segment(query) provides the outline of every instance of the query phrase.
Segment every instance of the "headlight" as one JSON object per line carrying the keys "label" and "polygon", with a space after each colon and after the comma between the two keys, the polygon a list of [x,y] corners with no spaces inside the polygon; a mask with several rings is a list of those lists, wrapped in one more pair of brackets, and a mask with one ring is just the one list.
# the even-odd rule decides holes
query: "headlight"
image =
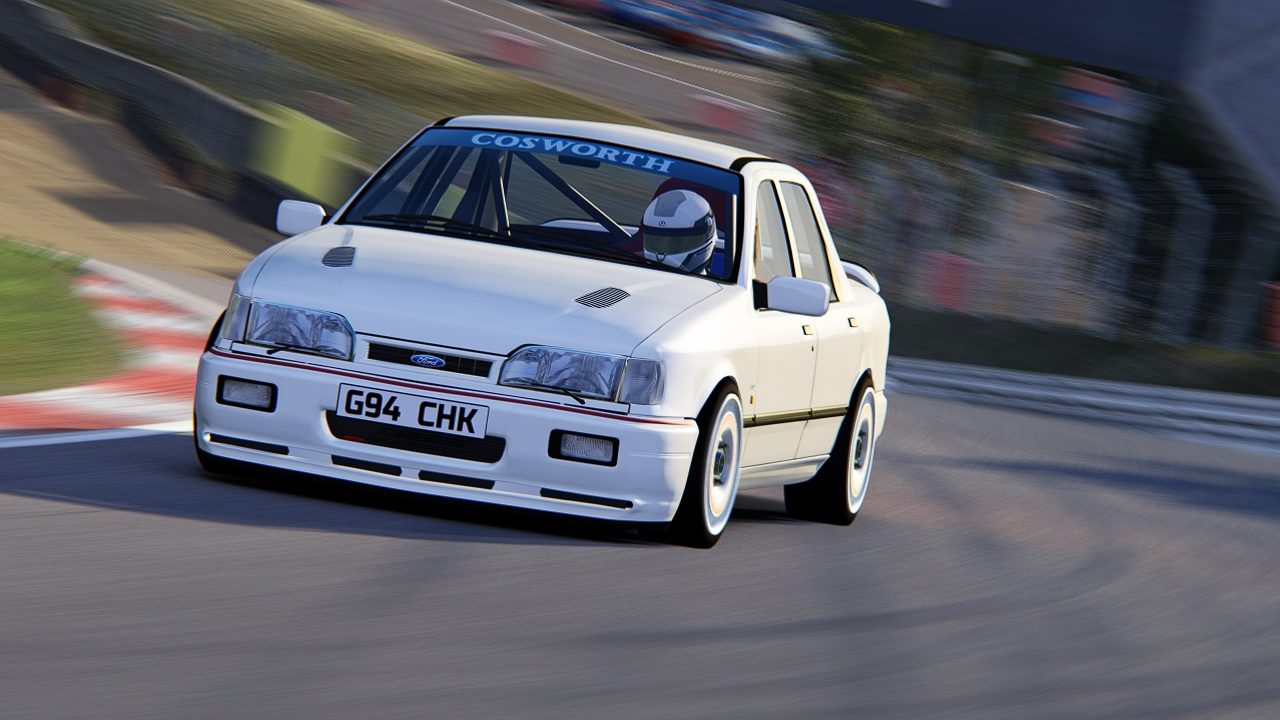
{"label": "headlight", "polygon": [[537,387],[565,390],[584,397],[635,404],[657,404],[662,398],[662,366],[658,361],[540,346],[528,346],[516,351],[504,364],[499,379],[500,384],[512,386]]}
{"label": "headlight", "polygon": [[347,320],[338,314],[260,301],[253,301],[233,293],[220,334],[224,339],[351,360],[354,334]]}

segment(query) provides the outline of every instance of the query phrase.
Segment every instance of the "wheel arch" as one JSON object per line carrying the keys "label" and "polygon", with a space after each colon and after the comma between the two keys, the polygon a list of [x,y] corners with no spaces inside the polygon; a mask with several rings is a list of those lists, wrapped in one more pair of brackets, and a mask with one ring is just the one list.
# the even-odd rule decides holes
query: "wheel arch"
{"label": "wheel arch", "polygon": [[864,391],[869,388],[873,391],[873,400],[875,416],[874,432],[877,438],[882,433],[885,423],[887,408],[887,400],[884,394],[884,388],[876,385],[872,369],[866,369],[855,384],[848,411],[851,413],[856,411],[855,406]]}
{"label": "wheel arch", "polygon": [[706,389],[699,394],[700,402],[698,409],[698,417],[701,418],[709,409],[711,401],[723,390],[730,388],[738,394],[741,403],[741,391],[736,379],[732,374],[722,375],[718,373],[710,376],[704,385]]}
{"label": "wheel arch", "polygon": [[872,370],[869,368],[864,370],[859,378],[855,383],[849,403],[851,409],[857,402],[864,390],[869,387],[875,390],[879,390],[875,384]]}

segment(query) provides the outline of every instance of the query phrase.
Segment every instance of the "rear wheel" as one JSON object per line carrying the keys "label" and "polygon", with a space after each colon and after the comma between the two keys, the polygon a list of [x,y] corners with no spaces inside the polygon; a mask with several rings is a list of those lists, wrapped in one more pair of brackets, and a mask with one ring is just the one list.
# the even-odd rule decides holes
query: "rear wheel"
{"label": "rear wheel", "polygon": [[675,516],[665,533],[665,539],[679,544],[701,548],[709,548],[715,545],[723,533],[731,514],[736,497],[742,452],[743,418],[741,403],[734,386],[726,386],[716,393],[698,416],[699,438],[691,464],[688,479]]}
{"label": "rear wheel", "polygon": [[864,386],[856,396],[856,402],[842,424],[832,454],[810,481],[784,487],[786,507],[789,514],[800,518],[840,525],[848,525],[854,522],[865,499],[873,463],[875,446],[875,414],[874,391],[870,386]]}

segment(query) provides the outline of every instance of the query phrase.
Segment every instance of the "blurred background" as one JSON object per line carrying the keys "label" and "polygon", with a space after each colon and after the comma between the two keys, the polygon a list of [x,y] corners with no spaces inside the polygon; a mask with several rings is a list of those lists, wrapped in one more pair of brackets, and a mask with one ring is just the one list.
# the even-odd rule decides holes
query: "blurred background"
{"label": "blurred background", "polygon": [[[1101,0],[1033,8],[1012,0],[976,0],[964,3],[873,0],[856,3],[565,1],[528,5],[380,0],[341,1],[50,0],[46,3],[0,2],[0,40],[8,69],[56,102],[118,124],[187,189],[219,200],[242,218],[269,229],[279,197],[306,197],[334,207],[399,143],[434,118],[474,112],[505,112],[641,123],[739,145],[796,163],[814,178],[842,255],[876,271],[894,312],[897,355],[1248,393],[1280,394],[1280,223],[1280,102],[1271,86],[1274,53],[1263,17],[1280,21],[1280,12],[1260,3],[1111,3]],[[232,253],[185,264],[226,277],[246,258]],[[0,231],[48,245],[39,231],[8,226]]]}
{"label": "blurred background", "polygon": [[[1272,0],[798,0],[794,3],[627,0],[0,0],[0,618],[0,693],[3,718],[450,717],[921,718],[1280,718],[1280,575],[1272,554],[1280,536],[1280,5]],[[272,228],[280,199],[310,199],[332,208],[425,123],[467,113],[514,113],[635,123],[731,144],[797,164],[814,180],[842,256],[876,272],[892,317],[888,418],[866,507],[852,530],[790,519],[777,487],[740,492],[725,539],[710,553],[652,544],[632,530],[377,493],[311,478],[219,477],[199,471],[189,437],[196,360],[241,268],[281,238]]]}

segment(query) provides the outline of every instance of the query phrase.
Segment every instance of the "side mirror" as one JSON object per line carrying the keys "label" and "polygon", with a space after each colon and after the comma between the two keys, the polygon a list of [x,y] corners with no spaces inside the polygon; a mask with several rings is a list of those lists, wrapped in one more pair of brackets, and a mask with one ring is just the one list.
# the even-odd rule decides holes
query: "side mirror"
{"label": "side mirror", "polygon": [[876,277],[870,270],[858,264],[846,261],[842,263],[846,276],[862,284],[878,294],[880,293],[880,286]]}
{"label": "side mirror", "polygon": [[287,236],[291,236],[317,228],[323,224],[326,216],[325,211],[321,206],[313,203],[293,200],[283,200],[278,207],[276,222],[276,227],[279,232]]}
{"label": "side mirror", "polygon": [[821,316],[826,313],[829,303],[830,291],[826,285],[815,281],[786,276],[780,276],[772,279],[767,286],[767,309],[811,316]]}

